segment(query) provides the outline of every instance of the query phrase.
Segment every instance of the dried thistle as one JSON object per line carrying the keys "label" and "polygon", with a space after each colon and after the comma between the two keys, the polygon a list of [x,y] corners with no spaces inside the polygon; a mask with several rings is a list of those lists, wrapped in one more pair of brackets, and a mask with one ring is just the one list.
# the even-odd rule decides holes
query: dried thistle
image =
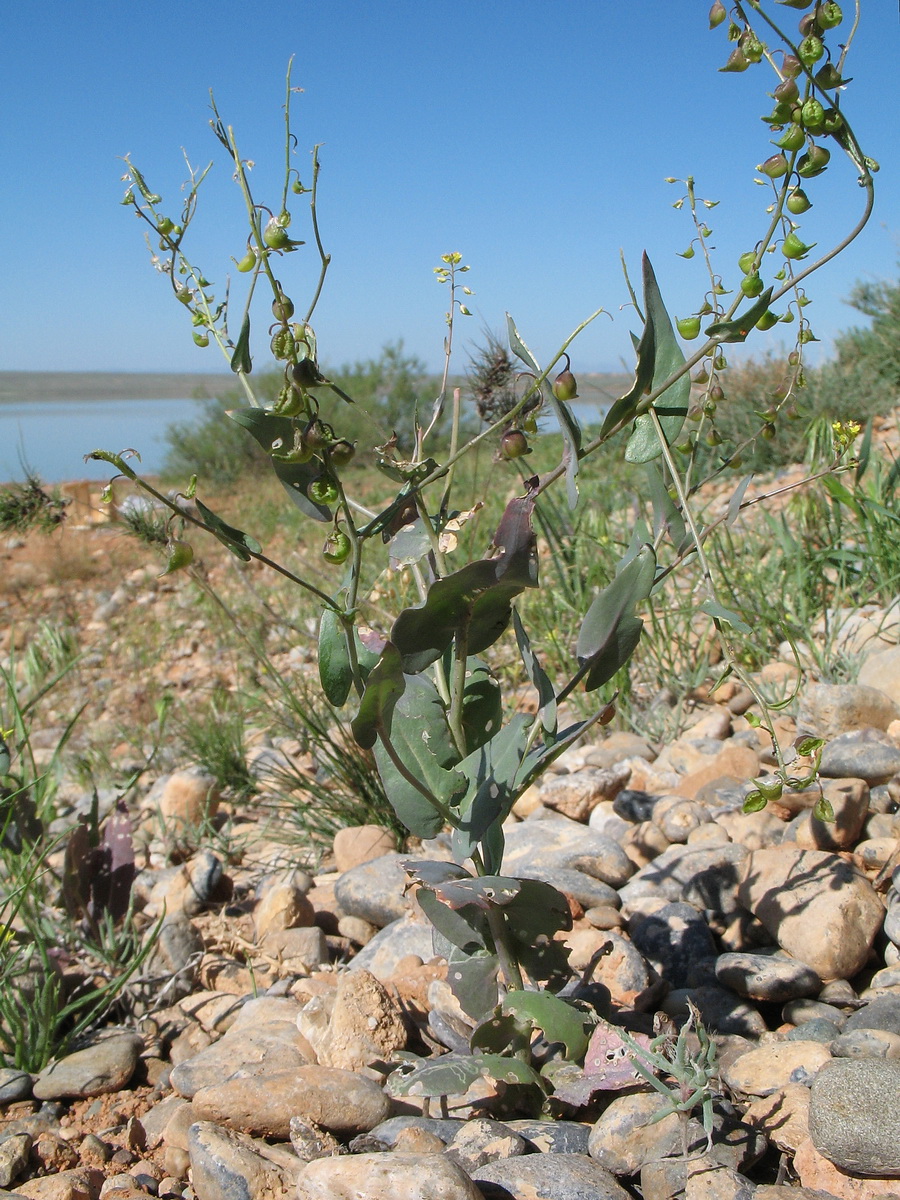
{"label": "dried thistle", "polygon": [[[484,344],[475,348],[471,356],[468,372],[471,391],[479,417],[487,424],[492,424],[501,419],[518,404],[517,384],[519,373],[508,350],[492,332],[486,331]],[[527,411],[531,411],[538,406],[542,398],[537,392],[527,406]]]}

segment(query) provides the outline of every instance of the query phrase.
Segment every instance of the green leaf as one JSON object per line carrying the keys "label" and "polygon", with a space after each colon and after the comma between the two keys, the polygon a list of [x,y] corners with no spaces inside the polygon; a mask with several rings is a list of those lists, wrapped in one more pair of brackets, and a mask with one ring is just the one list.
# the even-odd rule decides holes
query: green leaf
{"label": "green leaf", "polygon": [[753,305],[735,319],[730,321],[713,323],[704,331],[707,337],[714,338],[719,342],[728,343],[739,343],[744,341],[768,308],[774,289],[770,286],[758,298]]}
{"label": "green leaf", "polygon": [[583,1058],[588,1046],[593,1023],[584,1012],[546,991],[529,991],[513,990],[508,993],[501,1003],[501,1013],[515,1017],[518,1022],[528,1022],[542,1030],[547,1042],[561,1042],[565,1047],[567,1058],[574,1061]]}
{"label": "green leaf", "polygon": [[244,317],[239,336],[230,361],[230,367],[233,372],[248,374],[252,372],[252,362],[250,354],[250,317],[248,311]]}
{"label": "green leaf", "polygon": [[439,935],[435,940],[435,952],[445,957],[448,963],[447,982],[463,1010],[468,1015],[478,1020],[495,1007],[498,1001],[499,957],[490,949],[480,950],[470,953],[466,950],[448,946],[441,948]]}
{"label": "green leaf", "polygon": [[752,630],[749,624],[742,619],[740,615],[713,600],[708,600],[698,607],[703,612],[717,620],[725,622],[737,631],[746,634],[750,634]]}
{"label": "green leaf", "polygon": [[[685,364],[685,359],[662,299],[650,261],[645,252],[642,261],[642,268],[646,323],[652,325],[654,337],[653,374],[650,386],[651,390],[660,386]],[[690,390],[690,376],[686,373],[658,396],[653,405],[668,444],[672,445],[680,434],[687,412]],[[662,451],[650,413],[644,413],[636,418],[633,431],[626,448],[625,460],[632,463],[643,463],[658,457]]]}
{"label": "green leaf", "polygon": [[831,823],[835,822],[835,816],[833,808],[829,800],[822,794],[818,799],[813,810],[813,816],[822,822]]}
{"label": "green leaf", "polygon": [[750,813],[762,810],[767,806],[767,799],[760,790],[754,789],[745,796],[742,807],[743,813]]}
{"label": "green leaf", "polygon": [[470,954],[480,951],[487,951],[489,940],[486,917],[484,911],[474,906],[458,908],[452,908],[440,901],[432,890],[423,886],[417,892],[416,900],[435,929],[453,946]]}
{"label": "green leaf", "polygon": [[357,715],[351,723],[351,729],[358,745],[365,749],[370,749],[375,745],[380,727],[390,728],[392,715],[397,702],[404,692],[406,683],[399,652],[391,642],[387,642],[377,663],[370,673]]}
{"label": "green leaf", "polygon": [[609,680],[628,660],[639,640],[643,624],[634,614],[634,608],[649,596],[655,578],[656,558],[651,546],[645,545],[626,565],[622,566],[613,580],[592,602],[579,633],[576,651],[581,664],[592,663],[585,682],[586,691],[592,691]]}
{"label": "green leaf", "polygon": [[534,534],[530,523],[534,500],[529,497],[517,497],[508,505],[494,538],[494,544],[503,551],[495,558],[478,560],[431,584],[423,605],[401,611],[392,628],[391,639],[401,652],[405,672],[416,675],[443,655],[458,634],[466,630],[468,653],[477,655],[492,645],[504,632],[510,622],[512,600],[526,588],[537,586],[537,561]]}
{"label": "green leaf", "polygon": [[[332,514],[328,506],[317,503],[308,497],[309,486],[322,476],[323,466],[317,458],[305,463],[291,463],[272,458],[272,466],[275,474],[298,509],[306,515],[317,521],[331,521]],[[236,423],[247,429],[267,454],[293,444],[295,428],[293,420],[258,408],[231,410],[227,415]]]}
{"label": "green leaf", "polygon": [[523,714],[515,714],[508,723],[486,743],[464,759],[456,768],[467,778],[467,791],[460,805],[458,823],[451,835],[454,858],[460,862],[468,859],[492,826],[499,825],[505,820],[522,789],[515,782],[526,748],[531,718]]}
{"label": "green leaf", "polygon": [[652,321],[645,321],[640,341],[634,340],[637,357],[634,383],[628,392],[614,402],[608,411],[600,431],[600,437],[605,436],[614,428],[630,419],[643,396],[651,390],[653,381],[656,346],[655,330]]}
{"label": "green leaf", "polygon": [[729,526],[733,525],[740,512],[744,496],[749,485],[753,478],[752,473],[743,478],[738,485],[731,497],[728,506],[725,524]]}
{"label": "green leaf", "polygon": [[250,561],[251,553],[260,553],[262,548],[256,540],[242,531],[226,523],[198,499],[194,499],[196,506],[210,532],[242,561]]}
{"label": "green leaf", "polygon": [[661,531],[665,530],[677,552],[681,552],[691,541],[681,512],[675,505],[665,485],[661,471],[656,462],[649,462],[644,465],[648,482],[648,493],[652,504],[654,535],[658,536]]}
{"label": "green leaf", "polygon": [[436,1059],[423,1060],[409,1072],[401,1074],[402,1068],[391,1075],[386,1089],[395,1097],[408,1095],[434,1097],[464,1094],[481,1077],[496,1082],[542,1087],[542,1080],[535,1070],[522,1059],[491,1054],[465,1055],[446,1054]]}
{"label": "green leaf", "polygon": [[325,608],[321,617],[318,642],[318,668],[320,683],[327,699],[334,707],[341,708],[347,701],[352,685],[353,679],[346,631],[337,613],[332,608]]}
{"label": "green leaf", "polygon": [[568,963],[569,948],[555,937],[556,932],[572,929],[572,916],[566,896],[550,885],[538,880],[522,879],[519,893],[502,911],[518,962],[533,981],[545,982],[552,991],[558,991],[572,976]]}
{"label": "green leaf", "polygon": [[462,723],[467,748],[470,752],[478,749],[495,736],[502,724],[502,701],[500,685],[489,666],[480,659],[471,658],[467,661],[466,682],[463,696]]}
{"label": "green leaf", "polygon": [[460,760],[448,726],[446,713],[437,690],[429,678],[418,675],[405,677],[405,689],[396,699],[387,719],[379,723],[379,739],[374,747],[376,763],[387,795],[398,817],[414,836],[422,838],[435,837],[443,827],[444,817],[399,770],[385,747],[383,739],[387,733],[394,750],[407,771],[445,805],[452,805],[466,790],[466,777],[452,768]]}
{"label": "green leaf", "polygon": [[513,624],[518,646],[527,674],[538,693],[539,712],[544,730],[551,736],[555,735],[557,728],[557,707],[554,687],[539,662],[531,647],[530,640],[516,609],[513,609]]}
{"label": "green leaf", "polygon": [[815,755],[824,748],[825,740],[821,738],[811,736],[800,739],[796,744],[796,749],[799,756],[806,757],[811,757]]}

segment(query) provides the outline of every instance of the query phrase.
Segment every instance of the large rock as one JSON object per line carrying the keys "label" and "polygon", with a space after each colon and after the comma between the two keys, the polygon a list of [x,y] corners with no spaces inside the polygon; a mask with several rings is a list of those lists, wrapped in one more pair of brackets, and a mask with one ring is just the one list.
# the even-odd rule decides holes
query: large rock
{"label": "large rock", "polygon": [[443,1154],[364,1153],[314,1160],[304,1169],[297,1183],[297,1200],[402,1200],[483,1200],[483,1194],[462,1169]]}
{"label": "large rock", "polygon": [[900,646],[894,646],[869,655],[861,666],[858,679],[860,684],[879,690],[900,707]]}
{"label": "large rock", "polygon": [[885,730],[892,721],[900,718],[900,705],[879,689],[859,684],[845,684],[835,685],[815,683],[808,686],[802,696],[797,719],[797,733],[805,733],[829,739],[851,730],[869,727]]}
{"label": "large rock", "polygon": [[344,914],[359,917],[381,928],[404,916],[410,910],[405,894],[409,881],[402,865],[406,857],[392,851],[360,864],[343,873],[335,885],[335,896]]}
{"label": "large rock", "polygon": [[835,1061],[817,1075],[811,1085],[809,1124],[811,1138],[818,1151],[842,1169],[865,1175],[900,1177],[900,1061],[879,1059],[842,1059]]}
{"label": "large rock", "polygon": [[473,1174],[484,1196],[512,1197],[517,1200],[627,1200],[630,1195],[607,1170],[587,1155],[576,1153],[534,1154],[498,1160],[476,1170]]}
{"label": "large rock", "polygon": [[760,920],[779,945],[793,957],[809,965],[824,980],[849,979],[862,968],[884,919],[884,906],[871,884],[838,855],[815,851],[798,850],[787,844],[750,853],[737,894],[742,905]]}
{"label": "large rock", "polygon": [[367,970],[343,972],[339,978],[330,1014],[325,1012],[315,996],[298,1016],[298,1027],[316,1051],[318,1061],[321,1065],[354,1071],[376,1062],[390,1060],[393,1054],[407,1045],[407,1032],[398,1006],[382,983]]}
{"label": "large rock", "polygon": [[37,1099],[46,1100],[68,1097],[93,1097],[118,1091],[127,1084],[135,1070],[143,1042],[139,1035],[132,1033],[119,1033],[113,1036],[100,1036],[88,1046],[49,1064],[38,1076],[33,1085],[33,1094]]}
{"label": "large rock", "polygon": [[[189,1129],[189,1150],[192,1187],[197,1200],[269,1200],[288,1195],[288,1181],[284,1171],[261,1156],[258,1147],[250,1137],[224,1129],[207,1122],[195,1122]],[[301,1165],[298,1159],[298,1172]]]}

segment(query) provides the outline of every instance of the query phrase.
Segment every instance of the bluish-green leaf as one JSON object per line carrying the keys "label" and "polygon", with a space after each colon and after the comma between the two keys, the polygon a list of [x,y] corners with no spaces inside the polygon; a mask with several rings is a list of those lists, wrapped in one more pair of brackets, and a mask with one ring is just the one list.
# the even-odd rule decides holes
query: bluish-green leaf
{"label": "bluish-green leaf", "polygon": [[346,702],[352,686],[352,672],[347,637],[344,627],[335,610],[325,607],[320,622],[318,645],[318,670],[321,686],[329,703],[340,709]]}
{"label": "bluish-green leaf", "polygon": [[543,1089],[542,1079],[531,1066],[519,1058],[488,1054],[466,1055],[447,1054],[435,1059],[424,1060],[408,1073],[394,1072],[388,1083],[388,1091],[395,1096],[413,1095],[434,1098],[444,1096],[464,1094],[475,1082],[482,1078],[507,1084],[532,1085]]}
{"label": "bluish-green leaf", "polygon": [[[319,459],[314,459],[304,463],[292,463],[272,458],[272,466],[275,474],[298,509],[306,515],[317,521],[331,521],[332,514],[328,506],[314,501],[308,495],[309,486],[322,476],[323,464]],[[267,454],[292,445],[296,427],[292,419],[257,408],[230,411],[227,415],[238,424],[247,429]]]}
{"label": "bluish-green leaf", "polygon": [[451,832],[454,858],[461,862],[469,858],[491,826],[501,824],[508,815],[521,789],[516,787],[516,776],[524,756],[531,719],[522,713],[516,715],[485,744],[472,753],[459,764],[458,771],[467,777],[467,790],[460,807],[457,827]]}
{"label": "bluish-green leaf", "polygon": [[634,614],[635,607],[649,596],[655,577],[656,558],[652,546],[646,545],[621,569],[613,580],[592,602],[581,628],[576,649],[581,664],[594,663],[586,678],[586,687],[589,692],[608,680],[625,662],[637,643],[640,633]]}
{"label": "bluish-green leaf", "polygon": [[[450,733],[445,710],[434,685],[428,677],[407,675],[403,692],[396,699],[389,718],[383,725],[394,751],[407,771],[445,805],[453,805],[467,788],[465,776],[453,769],[460,758]],[[398,817],[414,836],[425,838],[436,836],[443,827],[444,818],[422,793],[401,773],[384,745],[382,727],[378,727],[379,737],[374,746],[374,754],[385,791]]]}
{"label": "bluish-green leaf", "polygon": [[707,600],[700,606],[700,610],[717,620],[725,622],[737,631],[746,634],[753,632],[750,625],[735,612],[726,608],[718,602]]}
{"label": "bluish-green leaf", "polygon": [[572,916],[566,896],[550,885],[540,880],[522,879],[520,890],[512,902],[503,909],[503,916],[518,962],[533,981],[545,983],[551,991],[558,991],[571,977],[572,972],[568,965],[569,949],[554,935],[572,928]]}
{"label": "bluish-green leaf", "polygon": [[652,386],[654,371],[656,341],[654,327],[651,321],[645,321],[641,339],[635,342],[636,357],[635,378],[631,388],[611,406],[607,413],[600,431],[600,436],[605,436],[613,429],[630,419],[643,396],[648,393]]}
{"label": "bluish-green leaf", "polygon": [[658,536],[661,531],[665,530],[677,552],[682,551],[690,541],[683,516],[674,503],[665,484],[658,464],[654,461],[644,464],[648,482],[648,493],[652,504],[654,535]]}
{"label": "bluish-green leaf", "polygon": [[478,658],[471,658],[467,660],[466,679],[463,697],[462,722],[467,749],[471,752],[488,742],[500,729],[502,722],[502,700],[500,684],[487,664]]}
{"label": "bluish-green leaf", "polygon": [[217,539],[243,561],[250,561],[251,553],[260,553],[262,547],[254,538],[240,530],[226,523],[198,499],[194,500],[199,512],[207,526]]}
{"label": "bluish-green leaf", "polygon": [[[646,252],[642,260],[642,268],[646,321],[652,325],[654,332],[654,359],[651,391],[660,386],[685,364],[685,359],[660,293],[657,281]],[[674,444],[680,434],[687,412],[690,390],[690,376],[686,373],[658,396],[653,405],[668,445]],[[650,461],[662,453],[654,423],[649,413],[643,413],[637,418],[625,452],[626,461],[637,463]]]}
{"label": "bluish-green leaf", "polygon": [[244,317],[238,339],[230,361],[231,370],[236,373],[248,374],[252,372],[252,362],[250,352],[250,317],[248,311]]}
{"label": "bluish-green leaf", "polygon": [[564,1043],[567,1058],[574,1061],[582,1058],[586,1051],[593,1025],[586,1013],[549,992],[513,990],[507,993],[500,1005],[502,1014],[513,1015],[519,1023],[528,1022],[542,1030],[547,1041]]}
{"label": "bluish-green leaf", "polygon": [[521,621],[517,609],[513,610],[513,622],[516,639],[526,672],[538,693],[539,711],[543,728],[551,737],[555,735],[557,728],[557,707],[554,688],[548,676],[540,664],[532,649],[529,637]]}
{"label": "bluish-green leaf", "polygon": [[375,745],[380,727],[390,728],[393,711],[406,686],[399,650],[389,641],[383,649],[380,659],[370,673],[357,715],[350,724],[355,740],[364,749],[370,749]]}
{"label": "bluish-green leaf", "polygon": [[744,341],[760,319],[767,312],[774,288],[770,287],[763,292],[752,306],[733,320],[713,323],[704,331],[707,337],[715,338],[718,342],[729,343],[740,343]]}

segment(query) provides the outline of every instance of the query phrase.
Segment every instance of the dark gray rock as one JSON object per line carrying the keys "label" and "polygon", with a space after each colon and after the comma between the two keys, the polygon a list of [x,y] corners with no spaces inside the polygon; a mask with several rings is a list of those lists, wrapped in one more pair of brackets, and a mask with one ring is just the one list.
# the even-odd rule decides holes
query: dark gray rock
{"label": "dark gray rock", "polygon": [[32,1094],[32,1076],[26,1072],[11,1068],[1,1068],[0,1073],[0,1106],[4,1106],[17,1101],[29,1098]]}
{"label": "dark gray rock", "polygon": [[556,1121],[514,1120],[506,1123],[524,1139],[530,1150],[553,1154],[566,1153],[588,1154],[588,1145],[591,1126],[580,1122],[560,1120]]}
{"label": "dark gray rock", "polygon": [[834,778],[851,778],[862,779],[871,785],[884,784],[900,771],[900,749],[887,734],[878,729],[865,729],[841,734],[827,741],[822,753],[820,772],[823,776]]}
{"label": "dark gray rock", "polygon": [[787,1002],[782,1009],[782,1017],[783,1021],[799,1026],[817,1019],[823,1019],[842,1029],[848,1015],[835,1006],[821,1001],[805,998]]}
{"label": "dark gray rock", "polygon": [[810,1098],[809,1125],[812,1141],[821,1154],[843,1170],[878,1177],[900,1177],[900,1106],[896,1103],[900,1090],[900,1061],[876,1059],[838,1059],[821,1070],[812,1081]]}
{"label": "dark gray rock", "polygon": [[660,796],[636,789],[624,789],[618,793],[613,802],[613,810],[619,817],[634,824],[638,824],[651,819],[653,809]]}
{"label": "dark gray rock", "polygon": [[[361,1137],[367,1140],[373,1140],[391,1148],[395,1147],[399,1135],[407,1128],[421,1129],[436,1136],[446,1143],[451,1141],[464,1123],[461,1119],[427,1117],[416,1115],[400,1115],[390,1117],[376,1125],[366,1134]],[[357,1139],[350,1143],[350,1151],[357,1152],[355,1148]]]}
{"label": "dark gray rock", "polygon": [[404,893],[409,880],[402,866],[407,857],[396,853],[390,853],[361,864],[343,873],[335,884],[335,897],[344,914],[361,918],[381,928],[404,916],[410,910]]}
{"label": "dark gray rock", "polygon": [[815,996],[821,988],[821,979],[807,964],[773,954],[755,954],[743,952],[720,954],[716,964],[716,975],[719,983],[745,997],[756,1000],[781,1003],[798,998]]}
{"label": "dark gray rock", "polygon": [[687,986],[688,970],[693,961],[716,955],[715,943],[704,918],[692,905],[675,901],[666,905],[642,920],[632,922],[629,930],[632,942],[662,978],[675,988]]}
{"label": "dark gray rock", "polygon": [[808,1041],[813,1041],[832,1046],[832,1053],[834,1039],[840,1036],[840,1028],[833,1022],[824,1018],[813,1018],[798,1025],[786,1034],[787,1040]]}
{"label": "dark gray rock", "polygon": [[486,1200],[629,1200],[629,1194],[608,1171],[587,1155],[558,1153],[553,1155],[535,1154],[497,1161],[478,1169],[473,1178]]}
{"label": "dark gray rock", "polygon": [[288,1187],[284,1172],[260,1154],[252,1138],[241,1133],[227,1130],[209,1122],[196,1122],[190,1126],[188,1134],[188,1150],[190,1158],[192,1188],[198,1200],[255,1200],[264,1196],[287,1195]]}
{"label": "dark gray rock", "polygon": [[874,998],[847,1018],[844,1028],[845,1032],[863,1029],[881,1030],[900,1035],[900,995],[889,994]]}
{"label": "dark gray rock", "polygon": [[735,1034],[755,1039],[767,1030],[766,1023],[756,1007],[737,996],[730,990],[719,987],[707,986],[694,988],[673,990],[664,1000],[662,1006],[666,1012],[674,1016],[687,1016],[687,999],[691,1000],[699,1010],[704,1024],[710,1031],[722,1035]]}

